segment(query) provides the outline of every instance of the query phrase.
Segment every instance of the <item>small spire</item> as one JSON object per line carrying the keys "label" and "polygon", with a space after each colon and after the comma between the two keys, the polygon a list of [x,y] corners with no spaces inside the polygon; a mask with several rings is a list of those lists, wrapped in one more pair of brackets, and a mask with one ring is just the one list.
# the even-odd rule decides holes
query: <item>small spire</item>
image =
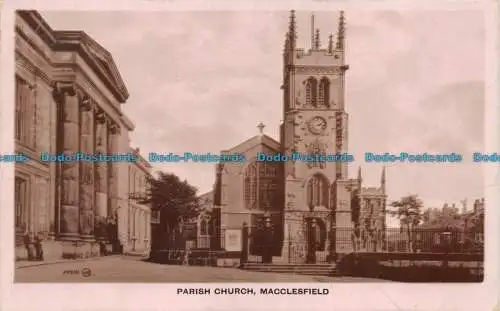
{"label": "small spire", "polygon": [[361,170],[361,166],[359,166],[358,169],[358,175],[357,179],[359,180],[359,184],[363,183],[362,182]]}
{"label": "small spire", "polygon": [[386,179],[386,168],[384,165],[382,170],[381,177],[381,188],[384,193],[385,193]]}
{"label": "small spire", "polygon": [[318,29],[316,29],[315,42],[315,49],[318,50],[319,50],[321,46],[320,37],[320,30]]}
{"label": "small spire", "polygon": [[265,127],[265,123],[264,125],[261,121],[257,126],[257,128],[258,128],[261,135],[263,135],[263,131]]}
{"label": "small spire", "polygon": [[345,24],[344,11],[340,11],[340,15],[339,19],[338,30],[337,36],[336,49],[341,50],[345,49],[344,48],[345,30]]}
{"label": "small spire", "polygon": [[295,14],[295,10],[291,10],[290,14],[289,27],[288,34],[288,38],[290,46],[290,49],[295,49],[296,35],[296,25]]}
{"label": "small spire", "polygon": [[284,51],[288,51],[289,49],[290,44],[289,33],[287,32],[285,37],[284,50]]}
{"label": "small spire", "polygon": [[314,32],[315,28],[315,17],[314,13],[312,13],[311,18],[311,48],[312,50],[315,49],[316,44],[315,41],[315,36]]}
{"label": "small spire", "polygon": [[333,34],[331,34],[329,35],[328,46],[328,51],[329,53],[333,53]]}

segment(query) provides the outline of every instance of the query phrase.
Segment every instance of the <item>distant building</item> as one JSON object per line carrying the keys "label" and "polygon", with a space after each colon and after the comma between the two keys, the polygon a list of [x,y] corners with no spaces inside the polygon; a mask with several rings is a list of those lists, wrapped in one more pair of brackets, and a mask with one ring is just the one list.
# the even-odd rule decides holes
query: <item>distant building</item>
{"label": "distant building", "polygon": [[477,199],[474,202],[472,211],[465,214],[463,220],[464,218],[464,228],[471,232],[470,240],[471,239],[478,243],[484,243],[484,232],[485,210],[485,198]]}
{"label": "distant building", "polygon": [[483,198],[479,199],[476,199],[474,202],[473,209],[473,213],[477,214],[482,213],[484,213],[485,203],[485,199]]}
{"label": "distant building", "polygon": [[[461,213],[454,203],[450,205],[445,203],[441,209],[432,208],[428,209],[424,212],[424,220],[422,224],[415,228],[414,232],[416,240],[421,243],[419,247],[420,251],[444,251],[446,236],[449,236],[450,242],[452,246],[452,251],[459,252],[479,252],[483,250],[484,244],[484,198],[474,200],[474,209],[469,211],[467,208],[466,200],[462,200],[462,211]],[[399,240],[405,238],[398,235]]]}
{"label": "distant building", "polygon": [[123,226],[129,230],[122,232],[122,240],[126,242],[124,252],[128,253],[149,255],[151,244],[151,204],[144,203],[148,195],[149,185],[149,181],[151,177],[151,166],[140,154],[139,148],[133,149],[131,147],[131,152],[135,154],[138,158],[137,162],[129,164],[129,193],[128,216],[128,226]]}

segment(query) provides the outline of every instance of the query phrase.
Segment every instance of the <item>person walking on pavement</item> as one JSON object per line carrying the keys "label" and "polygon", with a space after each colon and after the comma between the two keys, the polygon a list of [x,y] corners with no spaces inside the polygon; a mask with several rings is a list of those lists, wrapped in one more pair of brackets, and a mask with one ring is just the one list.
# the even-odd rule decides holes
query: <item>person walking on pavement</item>
{"label": "person walking on pavement", "polygon": [[24,243],[27,253],[28,262],[34,260],[36,256],[35,256],[34,239],[33,233],[27,230],[26,231],[24,237]]}
{"label": "person walking on pavement", "polygon": [[36,235],[34,239],[34,245],[36,258],[35,259],[39,261],[43,261],[44,259],[44,255],[42,242],[42,238],[40,235]]}

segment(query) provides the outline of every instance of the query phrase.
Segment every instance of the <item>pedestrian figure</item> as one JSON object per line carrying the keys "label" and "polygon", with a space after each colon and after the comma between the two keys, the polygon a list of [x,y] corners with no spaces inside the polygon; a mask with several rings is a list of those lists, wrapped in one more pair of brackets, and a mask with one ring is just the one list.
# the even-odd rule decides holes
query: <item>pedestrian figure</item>
{"label": "pedestrian figure", "polygon": [[99,242],[100,251],[100,255],[103,256],[107,256],[107,251],[105,243],[101,241],[102,242]]}
{"label": "pedestrian figure", "polygon": [[370,250],[373,252],[377,252],[377,235],[376,231],[372,230],[371,235],[371,245],[372,249]]}
{"label": "pedestrian figure", "polygon": [[35,259],[35,253],[34,244],[34,238],[32,233],[27,231],[26,232],[24,238],[24,243],[27,253],[28,260],[31,261]]}
{"label": "pedestrian figure", "polygon": [[187,249],[184,253],[183,263],[181,264],[185,265],[189,265],[189,258],[191,251],[190,249]]}
{"label": "pedestrian figure", "polygon": [[45,260],[44,259],[44,255],[42,242],[42,238],[38,235],[36,235],[34,239],[34,244],[36,255],[36,260],[41,261]]}

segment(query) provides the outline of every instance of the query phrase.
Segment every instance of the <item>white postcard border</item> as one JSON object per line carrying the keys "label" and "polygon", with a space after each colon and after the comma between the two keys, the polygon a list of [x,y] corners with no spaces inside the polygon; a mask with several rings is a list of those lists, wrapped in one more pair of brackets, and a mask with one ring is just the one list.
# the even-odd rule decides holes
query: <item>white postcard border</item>
{"label": "white postcard border", "polygon": [[[1,264],[1,282],[0,299],[3,310],[192,310],[390,310],[491,310],[497,300],[498,288],[499,184],[495,177],[499,168],[494,166],[485,166],[485,197],[487,204],[485,235],[485,281],[481,284],[452,284],[434,283],[414,284],[392,283],[367,283],[261,284],[188,284],[13,284],[14,259],[13,248],[13,165],[0,164],[2,199],[0,235],[2,239]],[[4,3],[1,20],[2,31],[1,52],[2,104],[0,112],[2,123],[0,153],[13,153],[13,98],[14,52],[13,13],[15,8],[47,10],[180,10],[288,10],[292,7],[297,10],[331,10],[360,8],[367,9],[431,9],[484,8],[487,18],[487,44],[485,133],[486,151],[498,151],[498,117],[500,113],[498,101],[498,4],[493,1],[417,1],[342,1],[338,3],[318,1],[192,1],[151,1],[101,0],[74,1],[62,0],[30,1],[15,0]],[[331,294],[327,296],[214,296],[176,296],[176,287],[234,287],[242,285],[249,287],[328,287]]]}

